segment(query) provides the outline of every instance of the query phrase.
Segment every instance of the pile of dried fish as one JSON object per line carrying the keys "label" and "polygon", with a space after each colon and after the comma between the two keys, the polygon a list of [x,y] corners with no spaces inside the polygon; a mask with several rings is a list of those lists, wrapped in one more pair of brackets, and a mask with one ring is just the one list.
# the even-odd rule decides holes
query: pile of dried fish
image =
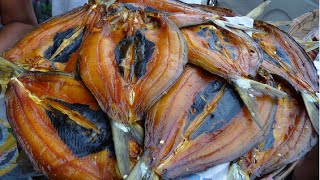
{"label": "pile of dried fish", "polygon": [[[43,23],[4,54],[0,61],[0,84],[5,94],[7,117],[19,144],[31,160],[35,170],[53,179],[65,178],[78,179],[85,177],[91,179],[173,179],[205,170],[213,166],[228,162],[233,162],[228,176],[235,178],[235,174],[242,174],[241,179],[269,176],[275,171],[297,161],[305,155],[318,141],[318,79],[314,65],[300,45],[286,33],[271,25],[260,21],[255,21],[253,28],[229,22],[227,17],[238,17],[237,13],[227,9],[186,4],[175,0],[118,0],[117,2],[91,1],[84,6]],[[2,153],[17,152],[17,146],[0,145]],[[12,142],[13,138],[9,138],[3,142]],[[252,31],[252,37],[245,32]],[[8,166],[7,172],[13,168]],[[17,154],[11,160],[16,160]]]}

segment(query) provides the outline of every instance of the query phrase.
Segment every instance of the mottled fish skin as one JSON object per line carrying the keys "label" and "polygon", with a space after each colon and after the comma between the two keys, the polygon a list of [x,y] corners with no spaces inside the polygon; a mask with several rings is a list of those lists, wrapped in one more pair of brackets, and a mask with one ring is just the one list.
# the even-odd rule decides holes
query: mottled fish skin
{"label": "mottled fish skin", "polygon": [[[85,40],[80,51],[80,62],[79,66],[81,78],[96,98],[101,108],[112,120],[112,131],[117,159],[120,172],[123,177],[128,176],[131,168],[134,164],[136,159],[131,158],[134,151],[140,152],[139,148],[132,149],[132,144],[137,144],[133,138],[142,139],[143,132],[134,132],[138,129],[134,127],[145,115],[147,111],[179,78],[187,61],[187,48],[183,36],[177,27],[167,18],[163,15],[156,12],[143,11],[143,7],[114,3],[108,9],[108,15],[103,22],[99,23]],[[133,137],[138,134],[142,137]]]}
{"label": "mottled fish skin", "polygon": [[[248,108],[253,119],[257,123],[259,128],[262,129],[262,125],[259,112],[256,108],[255,102],[256,94],[252,92],[257,92],[270,95],[271,96],[277,97],[276,93],[281,94],[285,94],[275,90],[265,91],[265,89],[271,89],[264,84],[256,81],[251,81],[257,78],[257,71],[263,60],[262,52],[257,43],[252,40],[246,33],[240,30],[233,30],[233,32],[212,24],[206,24],[204,25],[200,25],[181,28],[181,30],[186,40],[188,47],[188,55],[189,63],[199,66],[210,72],[223,78],[231,82],[236,89],[244,103]],[[256,84],[255,88],[252,84]],[[241,82],[248,82],[245,84]]]}
{"label": "mottled fish skin", "polygon": [[[187,66],[178,82],[151,108],[146,118],[145,147],[145,151],[141,160],[147,166],[148,170],[154,171],[164,179],[170,179],[201,171],[218,164],[235,160],[245,154],[263,140],[264,132],[259,130],[256,125],[251,119],[248,111],[233,88],[222,79],[194,66]],[[264,131],[270,129],[274,119],[276,108],[275,102],[271,97],[264,96],[257,99],[257,103],[259,108],[264,125]]]}
{"label": "mottled fish skin", "polygon": [[278,108],[272,133],[274,140],[270,147],[266,149],[261,149],[260,146],[252,150],[241,159],[239,163],[244,171],[258,177],[262,177],[282,167],[300,159],[317,143],[318,139],[316,133],[312,127],[312,125],[307,113],[306,109],[297,97],[288,89],[283,85],[278,85],[283,89],[285,89],[289,96],[282,99],[278,99]]}
{"label": "mottled fish skin", "polygon": [[[32,161],[35,168],[49,177],[54,179],[59,178],[70,178],[77,179],[85,177],[92,179],[118,179],[116,164],[111,136],[111,130],[107,117],[98,106],[92,95],[80,81],[76,80],[71,76],[61,74],[32,72],[21,75],[19,78],[14,78],[9,82],[5,97],[6,99],[7,117],[16,135],[18,142]],[[98,128],[98,132],[74,121],[75,117],[80,118],[84,118]],[[64,110],[58,109],[65,106]]]}
{"label": "mottled fish skin", "polygon": [[75,73],[79,52],[78,50],[88,29],[92,28],[93,24],[100,20],[105,15],[105,7],[98,5],[87,4],[65,14],[60,16],[55,17],[41,24],[35,29],[22,39],[11,49],[4,53],[3,57],[12,62],[23,66],[30,70],[47,71],[61,71]]}
{"label": "mottled fish skin", "polygon": [[255,28],[263,31],[266,33],[253,33],[253,38],[259,43],[260,47],[264,50],[265,58],[261,66],[263,70],[264,70],[271,74],[279,76],[284,80],[288,82],[302,95],[304,103],[306,107],[313,126],[318,134],[319,130],[319,97],[315,94],[319,92],[319,80],[317,72],[312,60],[308,56],[301,46],[291,37],[286,33],[276,27],[261,21],[255,21]]}
{"label": "mottled fish skin", "polygon": [[174,0],[158,0],[155,4],[155,1],[151,0],[117,0],[117,2],[124,3],[128,3],[142,7],[143,7],[148,10],[152,10],[156,9],[156,12],[160,12],[164,14],[166,14],[167,17],[174,22],[174,24],[180,28],[183,27],[205,23],[210,21],[210,19],[215,18],[223,19],[223,17],[216,14],[201,10],[202,9],[195,8],[190,5],[180,1]]}
{"label": "mottled fish skin", "polygon": [[53,57],[54,53],[56,53],[58,49],[61,45],[64,39],[70,39],[73,34],[74,36],[76,29],[74,28],[72,28],[60,33],[59,33],[54,36],[54,41],[53,45],[48,48],[45,52],[44,56],[46,59],[50,59],[50,61],[55,62],[63,63],[67,63],[72,53],[73,53],[78,50],[80,46],[83,39],[85,33],[85,29],[80,30],[80,34],[72,41],[71,40],[70,44],[65,47],[66,48],[59,53],[58,53],[56,57]]}
{"label": "mottled fish skin", "polygon": [[[145,12],[138,9],[130,10],[120,4],[114,4],[109,9],[110,14],[105,22],[100,29],[96,28],[85,41],[81,49],[80,72],[82,79],[98,101],[102,109],[115,121],[126,124],[140,120],[153,103],[157,101],[165,91],[169,89],[181,74],[184,67],[187,61],[187,49],[183,38],[178,28],[169,20],[165,17],[157,13],[151,12]],[[135,19],[139,22],[132,27],[129,23]],[[128,19],[118,21],[119,17]]]}
{"label": "mottled fish skin", "polygon": [[305,52],[293,38],[286,33],[274,26],[261,21],[255,21],[255,28],[259,29],[264,31],[266,33],[253,33],[253,37],[256,42],[260,45],[264,52],[264,60],[262,66],[262,68],[273,74],[277,75],[281,77],[285,80],[291,83],[294,88],[299,91],[304,90],[314,92],[318,92],[319,87],[318,78],[317,74],[316,69],[313,63]]}
{"label": "mottled fish skin", "polygon": [[230,79],[234,77],[252,78],[256,76],[257,70],[263,61],[262,52],[256,43],[245,33],[239,30],[240,36],[214,25],[200,25],[183,28],[181,30],[187,42],[189,62],[205,69],[226,79]]}
{"label": "mottled fish skin", "polygon": [[69,38],[73,35],[75,28],[71,28],[69,29],[68,29],[62,32],[58,32],[53,38],[53,44],[44,52],[44,56],[46,59],[50,59],[53,54],[54,54],[59,47],[63,41],[64,39],[68,39]]}
{"label": "mottled fish skin", "polygon": [[[193,7],[189,5],[185,4],[180,1],[170,0],[161,0],[156,2],[149,0],[119,0],[119,2],[137,4],[144,7],[149,6],[153,8],[158,9],[174,22],[179,27],[183,33],[188,46],[188,57],[189,63],[199,66],[212,73],[220,76],[228,80],[233,83],[242,99],[248,108],[254,120],[258,125],[259,128],[262,129],[262,124],[257,110],[254,105],[255,97],[252,93],[248,92],[248,87],[242,87],[242,84],[237,83],[238,80],[242,81],[243,79],[250,86],[255,83],[255,87],[252,90],[275,97],[282,97],[286,94],[261,83],[248,80],[251,79],[256,79],[257,71],[263,60],[263,54],[261,50],[248,34],[241,30],[237,29],[230,29],[223,21],[227,21],[222,15],[229,15],[233,16],[236,14],[229,11],[220,9],[197,7]],[[211,27],[209,29],[216,29],[214,33],[209,31],[205,37],[196,34],[199,30],[194,30],[192,35],[191,29],[195,27],[194,25],[205,26]]]}
{"label": "mottled fish skin", "polygon": [[72,152],[78,157],[82,157],[99,152],[105,149],[111,149],[113,152],[113,144],[111,134],[111,129],[108,121],[106,121],[108,118],[104,112],[100,110],[100,111],[91,110],[88,106],[79,104],[71,104],[61,101],[56,101],[59,103],[70,108],[73,111],[77,112],[95,125],[100,131],[98,134],[94,130],[85,128],[81,126],[76,123],[65,114],[57,110],[46,110],[46,113],[57,131],[59,136]]}

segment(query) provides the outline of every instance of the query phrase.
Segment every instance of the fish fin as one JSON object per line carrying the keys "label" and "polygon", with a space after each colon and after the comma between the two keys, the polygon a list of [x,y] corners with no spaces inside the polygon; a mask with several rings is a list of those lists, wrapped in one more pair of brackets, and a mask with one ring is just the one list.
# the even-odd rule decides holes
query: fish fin
{"label": "fish fin", "polygon": [[259,116],[259,113],[256,107],[257,107],[256,103],[253,101],[255,101],[255,97],[252,95],[253,96],[248,95],[250,94],[247,90],[247,89],[236,83],[234,83],[236,91],[237,91],[240,96],[240,97],[248,109],[250,113],[252,118],[257,125],[260,129],[260,130],[264,130],[262,122]]}
{"label": "fish fin", "polygon": [[[11,62],[0,56],[0,71],[6,73],[10,73],[10,75],[18,75],[25,71],[23,68]],[[8,74],[1,74],[0,78],[1,77]]]}
{"label": "fish fin", "polygon": [[269,95],[273,97],[280,98],[286,97],[287,95],[288,94],[271,86],[270,85],[261,83],[253,80],[241,78],[241,81],[247,81],[247,83],[250,83],[251,88],[259,93],[266,94],[264,95]]}
{"label": "fish fin", "polygon": [[12,77],[16,77],[20,75],[21,73],[25,71],[23,68],[7,60],[2,57],[0,57],[0,85],[2,86],[1,88],[8,83],[8,82]]}
{"label": "fish fin", "polygon": [[255,97],[260,93],[272,96],[272,97],[281,98],[285,97],[288,95],[286,93],[279,90],[266,84],[261,83],[256,81],[239,77],[231,79],[231,80],[244,103],[250,112],[251,115],[253,119],[259,127],[262,131],[263,130],[263,126],[259,116],[258,110],[255,108],[257,107],[254,101],[255,101]]}
{"label": "fish fin", "polygon": [[146,159],[144,155],[143,155],[136,164],[128,177],[127,180],[132,180],[141,179],[148,180],[152,180],[153,174],[156,174],[153,171],[152,172],[148,166],[148,163],[146,163]]}
{"label": "fish fin", "polygon": [[239,25],[233,24],[227,21],[217,19],[211,18],[213,19],[210,19],[212,23],[213,23],[218,26],[231,32],[237,35],[239,35],[239,33],[238,33],[234,30],[232,28],[245,31],[250,31],[258,33],[262,33],[265,34],[265,32],[261,30],[254,28],[242,25]]}
{"label": "fish fin", "polygon": [[[148,169],[143,161],[145,158],[141,157],[140,159],[130,173],[130,161],[129,150],[130,152],[129,145],[129,141],[130,139],[134,139],[138,144],[143,145],[144,135],[144,131],[140,124],[136,123],[134,123],[129,126],[118,123],[113,121],[112,124],[113,141],[114,141],[116,155],[118,163],[118,166],[121,174],[124,179],[142,179],[146,179],[146,177],[150,177],[151,173],[147,171]],[[148,172],[150,175],[146,176],[142,176],[141,172],[145,172],[144,171]]]}
{"label": "fish fin", "polygon": [[304,90],[301,94],[309,116],[312,124],[314,128],[318,135],[319,133],[319,98],[315,95],[305,91]]}
{"label": "fish fin", "polygon": [[272,179],[277,180],[281,180],[286,179],[286,178],[294,169],[298,163],[300,161],[295,161],[297,162],[293,162],[293,163],[286,166],[276,175],[273,177],[271,176]]}
{"label": "fish fin", "polygon": [[131,137],[132,135],[132,137],[138,144],[143,145],[144,141],[144,131],[142,126],[141,128],[141,125],[137,123],[133,123],[131,126],[130,131],[129,130]]}
{"label": "fish fin", "polygon": [[129,175],[130,171],[130,161],[129,150],[130,152],[129,145],[130,127],[126,125],[113,121],[111,121],[112,134],[113,138],[114,145],[115,149],[116,157],[118,165],[119,170],[121,175],[125,180],[128,175]]}
{"label": "fish fin", "polygon": [[277,27],[282,26],[286,26],[290,25],[292,21],[267,21],[267,23]]}
{"label": "fish fin", "polygon": [[247,14],[246,16],[252,19],[256,19],[264,12],[266,8],[270,3],[272,1],[268,0],[264,2],[259,5]]}

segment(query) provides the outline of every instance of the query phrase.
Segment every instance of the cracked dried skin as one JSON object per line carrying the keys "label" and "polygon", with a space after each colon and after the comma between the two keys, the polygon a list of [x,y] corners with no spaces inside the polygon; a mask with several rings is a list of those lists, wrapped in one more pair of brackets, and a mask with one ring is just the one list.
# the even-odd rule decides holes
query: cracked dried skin
{"label": "cracked dried skin", "polygon": [[85,35],[85,32],[92,28],[93,24],[100,19],[101,19],[104,14],[104,7],[99,5],[98,6],[92,5],[85,5],[68,13],[54,18],[40,25],[16,44],[13,48],[4,53],[5,58],[16,64],[22,65],[29,69],[43,71],[53,71],[75,72],[79,54],[78,50]]}
{"label": "cracked dried skin", "polygon": [[253,33],[253,37],[255,41],[259,43],[260,47],[264,50],[264,60],[262,66],[262,68],[266,70],[272,74],[275,74],[290,82],[293,87],[298,91],[305,90],[313,92],[318,92],[319,86],[317,73],[312,61],[308,57],[304,50],[287,34],[279,29],[271,25],[261,21],[255,21],[255,28],[265,31],[267,33]]}
{"label": "cracked dried skin", "polygon": [[[205,72],[199,68],[192,66],[188,66],[179,80],[151,109],[148,114],[146,120],[145,147],[144,159],[148,167],[153,170],[163,178],[169,179],[179,177],[204,170],[212,166],[237,159],[254,147],[263,139],[263,133],[251,119],[249,112],[242,103],[235,91],[220,78]],[[270,128],[274,119],[276,108],[275,101],[267,96],[257,98],[257,102],[261,116],[265,132]]]}
{"label": "cracked dried skin", "polygon": [[257,70],[262,62],[262,52],[254,41],[246,34],[237,29],[238,35],[232,33],[227,30],[218,27],[214,25],[199,25],[190,27],[182,28],[181,30],[186,40],[188,47],[188,53],[189,63],[199,66],[214,74],[216,74],[226,79],[237,77],[237,76],[247,78],[256,76]]}
{"label": "cracked dried skin", "polygon": [[184,3],[180,1],[172,0],[160,0],[156,1],[150,0],[117,0],[117,2],[124,3],[128,3],[139,6],[143,7],[150,10],[159,11],[167,15],[169,19],[173,21],[178,27],[184,27],[192,25],[201,24],[207,22],[212,18],[223,18],[218,16],[217,14],[210,13],[193,7],[188,4]]}
{"label": "cracked dried skin", "polygon": [[[31,73],[22,75],[21,79],[17,78],[10,81],[6,94],[6,106],[8,119],[17,137],[18,141],[31,160],[35,168],[44,173],[50,178],[68,178],[79,179],[86,177],[93,179],[117,179],[117,173],[116,162],[112,148],[111,130],[106,120],[107,117],[99,108],[93,97],[83,84],[69,76],[55,75],[43,75],[43,73]],[[81,122],[76,122],[75,117],[83,118],[98,128],[99,133]],[[57,108],[50,101],[54,102],[65,109]],[[71,95],[77,92],[78,100]],[[40,85],[42,90],[33,87]],[[63,91],[64,96],[57,95]],[[45,79],[47,79],[47,84],[45,85]],[[82,88],[82,90],[73,90]],[[75,114],[79,116],[71,116]]]}
{"label": "cracked dried skin", "polygon": [[125,124],[129,124],[142,118],[151,105],[159,99],[165,91],[169,89],[180,76],[187,61],[187,49],[183,38],[178,28],[168,19],[157,13],[149,13],[138,9],[130,10],[118,4],[113,4],[110,11],[115,13],[109,15],[107,19],[100,29],[97,27],[88,37],[84,42],[80,54],[80,72],[82,79],[98,101],[102,109],[110,116],[112,120]]}
{"label": "cracked dried skin", "polygon": [[260,177],[272,172],[273,171],[293,162],[298,160],[304,156],[317,142],[317,137],[315,132],[313,128],[309,117],[305,108],[298,99],[293,96],[293,94],[289,94],[291,95],[282,99],[278,99],[278,107],[275,121],[274,126],[272,131],[274,140],[272,146],[267,149],[262,149],[259,147],[252,150],[239,161],[239,162],[242,167],[242,169],[256,176]]}

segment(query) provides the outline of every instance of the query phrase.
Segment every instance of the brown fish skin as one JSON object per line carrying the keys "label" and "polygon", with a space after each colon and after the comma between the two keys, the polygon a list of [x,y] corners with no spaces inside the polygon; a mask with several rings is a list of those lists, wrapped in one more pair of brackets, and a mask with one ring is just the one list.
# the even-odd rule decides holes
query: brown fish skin
{"label": "brown fish skin", "polygon": [[112,120],[113,136],[120,171],[123,177],[130,173],[129,153],[129,140],[135,132],[134,126],[142,119],[147,111],[179,78],[187,61],[187,48],[183,37],[178,28],[169,20],[161,14],[137,9],[131,9],[126,7],[122,4],[115,4],[109,7],[109,15],[106,20],[97,26],[84,42],[81,49],[80,56],[80,74],[83,81],[93,94],[99,103],[100,107],[105,111]]}
{"label": "brown fish skin", "polygon": [[55,17],[41,24],[34,30],[17,43],[13,48],[4,53],[4,58],[16,64],[21,65],[30,70],[49,71],[61,71],[74,73],[76,69],[76,65],[79,54],[78,50],[87,30],[92,28],[93,24],[100,19],[105,13],[105,7],[101,5],[88,5],[88,4],[62,15]]}
{"label": "brown fish skin", "polygon": [[259,128],[262,129],[262,123],[260,119],[260,114],[259,114],[255,104],[255,98],[261,94],[266,94],[275,97],[281,97],[285,96],[285,93],[265,84],[254,81],[257,75],[257,71],[263,61],[263,54],[257,43],[252,40],[246,33],[240,30],[233,30],[238,33],[230,32],[230,31],[211,24],[205,24],[207,25],[189,26],[191,27],[182,28],[181,30],[186,40],[188,47],[188,57],[190,63],[201,67],[210,72],[226,79],[235,87],[241,98],[248,108],[253,119],[257,123]]}
{"label": "brown fish skin", "polygon": [[[210,41],[209,43],[201,41],[196,45],[198,38],[193,36],[189,39],[184,33],[190,52],[195,46],[194,57],[191,56],[192,52],[188,54],[190,64],[191,63],[197,65],[212,73],[217,74],[231,81],[236,88],[242,99],[248,108],[254,120],[258,125],[259,128],[262,129],[262,124],[259,116],[258,111],[255,107],[255,96],[251,97],[247,87],[255,86],[249,89],[260,94],[268,94],[274,97],[281,97],[285,96],[285,93],[281,92],[276,89],[264,84],[253,81],[249,79],[256,76],[258,68],[261,64],[263,60],[262,57],[262,52],[255,42],[246,33],[241,30],[229,28],[230,24],[226,23],[224,17],[219,14],[232,14],[232,12],[228,12],[225,10],[217,10],[206,8],[193,7],[179,1],[171,0],[162,0],[156,2],[149,0],[120,0],[117,2],[138,4],[142,6],[158,9],[174,22],[179,28],[188,28],[189,26],[207,23],[213,23],[212,27],[219,28],[219,32],[223,29],[230,36],[238,40],[239,43],[234,44],[235,48],[241,44],[245,44],[244,47],[239,55],[240,61],[233,61],[232,54],[227,54],[233,50],[223,52],[219,52],[219,48],[215,53],[210,53]],[[194,15],[201,18],[199,19],[192,18]],[[212,56],[220,60],[218,61],[212,58]],[[222,57],[226,54],[227,58]],[[211,43],[213,47],[215,42]],[[218,43],[221,39],[217,39]],[[200,46],[198,50],[196,46]],[[246,83],[245,87],[242,86]]]}
{"label": "brown fish skin", "polygon": [[[171,87],[181,74],[184,66],[187,60],[187,49],[183,38],[178,29],[166,18],[158,14],[141,12],[132,12],[128,11],[129,16],[128,23],[132,22],[134,16],[141,19],[144,14],[148,17],[151,22],[153,20],[160,26],[153,29],[141,30],[142,26],[144,26],[144,22],[133,32],[121,28],[116,30],[112,29],[113,23],[106,22],[102,30],[91,34],[84,43],[81,51],[80,72],[83,81],[95,96],[103,110],[116,122],[127,124],[140,120],[153,103],[157,101],[164,92]],[[124,67],[123,77],[117,64],[114,52],[117,47],[117,44],[127,36],[131,36],[139,31],[149,41],[155,44],[152,56],[146,66],[146,71],[144,75],[140,77],[132,74],[132,67],[135,58],[132,46],[129,47],[125,58],[120,66]],[[129,25],[125,22],[124,26]],[[101,53],[104,49],[108,50]]]}
{"label": "brown fish skin", "polygon": [[230,9],[224,8],[223,8],[216,6],[210,6],[199,4],[191,4],[192,7],[200,9],[204,11],[210,12],[211,13],[216,14],[220,16],[225,16],[230,17],[239,16],[241,15]]}
{"label": "brown fish skin", "polygon": [[124,3],[128,3],[146,8],[151,7],[163,13],[167,14],[168,18],[174,22],[179,28],[182,27],[186,27],[191,25],[195,25],[205,23],[210,21],[210,19],[217,18],[223,18],[218,16],[217,14],[213,14],[193,7],[183,2],[175,0],[159,0],[155,2],[156,1],[150,0],[117,0],[117,2]]}
{"label": "brown fish skin", "polygon": [[[91,94],[82,83],[69,76],[65,76],[65,81],[61,81],[62,77],[54,78],[55,75],[45,75],[37,81],[37,77],[40,77],[42,73],[32,73],[30,74],[23,74],[20,82],[19,78],[14,78],[9,82],[5,97],[6,99],[7,117],[16,135],[18,141],[31,160],[35,168],[49,177],[55,179],[64,179],[68,178],[77,179],[81,179],[85,177],[92,179],[119,179],[116,167],[116,161],[112,152],[107,148],[98,152],[84,156],[77,156],[61,138],[56,128],[52,123],[47,113],[49,105],[45,105],[46,99],[52,99],[61,100],[66,103],[81,104],[98,108],[98,105]],[[38,83],[44,87],[43,81],[46,77],[48,81],[45,90],[38,90],[34,88],[27,89],[26,86],[33,87]],[[77,91],[78,101],[70,96],[76,92],[72,90],[83,88]],[[59,89],[63,91],[65,96],[55,96],[55,94],[60,94]],[[43,93],[44,91],[51,92],[46,95]],[[85,100],[80,99],[79,96],[80,94]],[[38,91],[32,95],[33,90]]]}
{"label": "brown fish skin", "polygon": [[[76,81],[72,76],[64,74],[48,73],[26,73],[19,76],[19,81],[23,83],[24,87],[30,91],[35,95],[40,98],[51,99],[57,99],[73,104],[84,104],[89,105],[90,109],[96,110],[100,109],[98,104],[92,95],[81,81]],[[81,95],[81,98],[78,96]]]}
{"label": "brown fish skin", "polygon": [[255,27],[262,30],[267,33],[253,33],[253,38],[258,42],[260,46],[274,61],[271,61],[267,59],[262,63],[262,68],[273,74],[278,75],[292,84],[296,90],[305,90],[313,92],[317,92],[319,87],[317,73],[312,61],[308,57],[304,50],[287,34],[274,26],[261,21],[255,21]]}
{"label": "brown fish skin", "polygon": [[[234,160],[242,156],[264,139],[264,134],[251,119],[250,114],[232,88],[224,81],[218,77],[204,71],[197,67],[191,66],[187,66],[183,74],[179,80],[150,110],[146,119],[145,146],[145,151],[141,161],[137,166],[146,167],[148,174],[142,174],[147,177],[154,171],[164,179],[172,179],[204,170],[215,165]],[[271,97],[264,96],[257,99],[257,103],[262,117],[265,132],[271,127],[274,119],[276,108],[275,102]],[[206,105],[198,107],[195,103],[197,99],[202,101],[202,97]],[[213,89],[207,91],[203,90],[213,84]],[[214,96],[210,98],[205,92],[209,93],[214,92]],[[227,103],[230,107],[230,111],[225,109],[222,111]],[[128,179],[131,179],[135,174],[130,175]],[[193,120],[188,118],[195,116]],[[200,96],[200,92],[205,93]],[[136,166],[133,172],[137,170]]]}
{"label": "brown fish skin", "polygon": [[267,33],[253,33],[253,38],[258,42],[260,46],[264,51],[264,60],[261,67],[269,73],[279,76],[291,84],[295,89],[301,93],[309,115],[312,123],[316,131],[319,132],[319,99],[316,94],[319,90],[319,85],[317,72],[315,67],[312,61],[298,43],[294,41],[294,39],[284,32],[274,26],[261,21],[255,21],[255,28],[262,30]]}
{"label": "brown fish skin", "polygon": [[274,141],[271,147],[264,150],[259,147],[252,150],[239,161],[239,163],[242,167],[243,170],[256,176],[261,177],[270,173],[275,170],[300,159],[315,145],[318,139],[316,133],[312,127],[310,119],[304,106],[300,103],[298,99],[291,94],[289,96],[282,99],[278,99],[278,107],[275,121],[273,129],[273,135]]}
{"label": "brown fish skin", "polygon": [[[189,48],[189,62],[196,65],[200,65],[207,70],[211,72],[217,73],[217,71],[226,70],[221,74],[217,74],[228,79],[225,74],[233,73],[239,76],[252,78],[256,76],[256,71],[263,61],[262,56],[262,52],[258,46],[247,34],[240,30],[232,30],[238,34],[236,34],[225,29],[220,28],[215,25],[202,25],[190,27],[186,27],[181,29],[187,41]],[[207,6],[203,5],[193,4],[192,6],[207,12],[221,16],[233,17],[239,15],[235,12],[229,9],[222,8],[213,6]],[[199,31],[203,28],[208,28],[214,31],[215,36],[207,34],[207,38],[204,37],[200,38],[199,35]],[[216,59],[220,59],[227,63],[216,64]],[[231,69],[227,67],[222,67],[226,64],[235,64]],[[209,41],[209,37],[217,40],[215,44]],[[198,38],[200,42],[198,44],[194,40],[194,38]],[[203,55],[196,54],[200,51],[203,52]],[[205,67],[208,65],[213,67]],[[239,71],[241,72],[234,72]]]}
{"label": "brown fish skin", "polygon": [[246,78],[255,77],[258,69],[263,60],[262,57],[262,53],[256,43],[252,40],[242,31],[238,31],[238,33],[242,33],[241,37],[228,31],[213,25],[198,25],[200,26],[195,26],[183,28],[181,30],[187,42],[189,62],[205,69],[226,79],[238,76]]}

